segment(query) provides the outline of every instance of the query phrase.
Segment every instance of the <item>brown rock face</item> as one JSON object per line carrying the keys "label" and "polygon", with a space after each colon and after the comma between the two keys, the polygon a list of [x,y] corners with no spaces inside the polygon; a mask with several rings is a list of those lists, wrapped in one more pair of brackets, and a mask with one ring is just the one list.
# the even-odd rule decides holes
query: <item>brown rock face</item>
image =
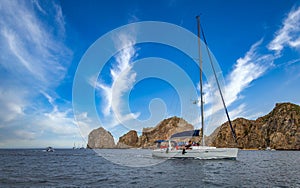
{"label": "brown rock face", "polygon": [[293,149],[300,150],[300,106],[294,104],[288,103],[280,103],[276,105],[274,110],[267,115],[261,118],[260,121],[263,125],[262,133],[266,136],[265,141],[271,148],[280,149]]}
{"label": "brown rock face", "polygon": [[255,148],[263,148],[270,147],[276,149],[300,150],[300,106],[290,103],[278,103],[274,109],[270,113],[265,116],[261,117],[256,120],[249,120],[241,118],[236,119],[232,123],[237,135],[238,145],[235,144],[229,127],[228,122],[224,124],[212,134],[210,139],[212,140],[211,145],[219,147],[237,147],[250,149]]}
{"label": "brown rock face", "polygon": [[138,140],[138,136],[136,131],[134,130],[132,130],[130,131],[121,137],[119,139],[117,146],[117,148],[128,148],[137,147]]}
{"label": "brown rock face", "polygon": [[137,145],[140,147],[146,148],[150,148],[155,146],[155,141],[158,140],[165,139],[169,139],[171,135],[180,132],[194,129],[193,125],[190,124],[183,119],[181,118],[176,117],[172,117],[164,120],[159,123],[156,127],[152,128],[144,128],[140,137]]}
{"label": "brown rock face", "polygon": [[89,134],[88,139],[88,147],[92,149],[98,149],[111,148],[115,148],[115,145],[113,137],[110,132],[106,131],[104,128],[100,127],[101,128],[95,129]]}

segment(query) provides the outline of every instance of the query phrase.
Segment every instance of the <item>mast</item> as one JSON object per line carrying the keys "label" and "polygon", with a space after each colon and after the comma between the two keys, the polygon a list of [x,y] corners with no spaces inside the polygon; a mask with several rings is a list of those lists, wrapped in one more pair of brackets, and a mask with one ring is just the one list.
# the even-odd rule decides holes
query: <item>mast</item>
{"label": "mast", "polygon": [[204,135],[204,112],[203,99],[203,95],[202,76],[202,66],[203,62],[202,60],[201,43],[200,36],[201,32],[200,21],[200,15],[196,16],[197,21],[198,37],[198,48],[199,58],[200,74],[200,96],[201,112],[201,119],[202,135],[202,146],[205,146]]}

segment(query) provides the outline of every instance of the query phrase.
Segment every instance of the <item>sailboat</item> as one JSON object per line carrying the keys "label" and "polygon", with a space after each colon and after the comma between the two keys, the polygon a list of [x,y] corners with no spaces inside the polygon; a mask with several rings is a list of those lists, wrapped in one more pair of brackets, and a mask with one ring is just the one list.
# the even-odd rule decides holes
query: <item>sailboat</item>
{"label": "sailboat", "polygon": [[236,159],[238,154],[238,148],[221,148],[206,146],[204,140],[204,113],[202,85],[202,57],[200,35],[202,35],[204,42],[216,81],[218,88],[223,104],[227,117],[231,130],[233,137],[237,143],[236,135],[231,123],[227,109],[216,74],[214,66],[212,62],[212,57],[209,50],[204,34],[203,29],[201,29],[200,20],[200,16],[197,16],[198,42],[199,61],[200,71],[200,96],[201,110],[202,140],[202,145],[193,145],[191,142],[187,145],[182,148],[179,148],[177,143],[173,140],[176,138],[185,138],[200,137],[200,130],[185,131],[180,133],[177,133],[171,136],[169,140],[163,142],[167,142],[167,147],[162,147],[158,149],[153,150],[152,155],[153,157],[172,158],[184,158],[205,159]]}

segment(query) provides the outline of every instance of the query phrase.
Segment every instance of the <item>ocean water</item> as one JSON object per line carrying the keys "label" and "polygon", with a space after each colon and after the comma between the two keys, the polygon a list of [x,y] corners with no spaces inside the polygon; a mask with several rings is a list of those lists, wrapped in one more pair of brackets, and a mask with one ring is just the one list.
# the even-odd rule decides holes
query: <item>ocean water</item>
{"label": "ocean water", "polygon": [[[120,150],[101,150],[96,152],[92,150],[68,150],[58,149],[53,152],[45,152],[41,149],[7,150],[2,149],[0,152],[0,187],[165,187],[270,187],[300,187],[300,151],[240,151],[237,160],[204,160],[178,159],[162,160],[151,157],[151,150],[140,150],[136,149]],[[140,167],[129,167],[135,165]]]}

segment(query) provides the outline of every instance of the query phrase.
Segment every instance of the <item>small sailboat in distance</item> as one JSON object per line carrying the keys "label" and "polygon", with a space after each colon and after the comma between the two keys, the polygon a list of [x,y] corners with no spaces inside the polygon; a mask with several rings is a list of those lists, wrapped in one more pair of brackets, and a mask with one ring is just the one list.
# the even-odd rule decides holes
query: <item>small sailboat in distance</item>
{"label": "small sailboat in distance", "polygon": [[156,157],[169,158],[184,158],[207,159],[236,159],[238,154],[238,148],[220,148],[207,146],[205,145],[204,136],[203,129],[204,131],[204,113],[202,85],[202,57],[200,37],[201,33],[205,44],[209,59],[216,81],[218,88],[227,117],[231,130],[234,139],[237,143],[236,135],[231,123],[227,109],[221,90],[216,74],[212,59],[204,34],[203,30],[200,24],[200,18],[201,17],[197,16],[198,42],[199,63],[200,69],[200,96],[201,112],[202,140],[202,145],[193,145],[189,140],[189,144],[184,147],[180,149],[174,140],[176,138],[188,138],[199,137],[201,131],[199,130],[186,131],[175,134],[171,136],[169,140],[167,140],[168,146],[153,150],[152,156]]}
{"label": "small sailboat in distance", "polygon": [[76,148],[75,142],[74,141],[74,145],[72,149],[75,150]]}

